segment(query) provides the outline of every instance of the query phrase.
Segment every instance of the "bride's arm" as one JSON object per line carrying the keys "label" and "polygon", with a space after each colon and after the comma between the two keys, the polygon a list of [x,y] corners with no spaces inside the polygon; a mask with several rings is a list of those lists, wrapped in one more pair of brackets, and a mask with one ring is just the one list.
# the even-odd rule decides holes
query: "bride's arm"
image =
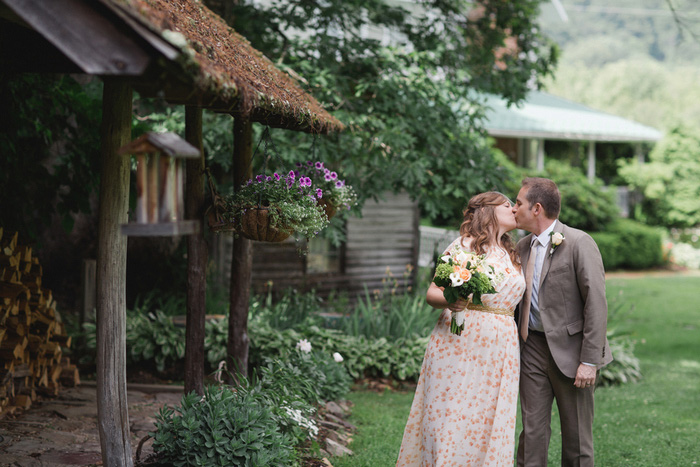
{"label": "bride's arm", "polygon": [[447,301],[444,297],[443,290],[434,283],[431,283],[426,295],[427,303],[434,308],[440,309],[449,308],[453,311],[460,311],[466,307],[467,303],[464,299],[459,299],[456,303],[450,304]]}

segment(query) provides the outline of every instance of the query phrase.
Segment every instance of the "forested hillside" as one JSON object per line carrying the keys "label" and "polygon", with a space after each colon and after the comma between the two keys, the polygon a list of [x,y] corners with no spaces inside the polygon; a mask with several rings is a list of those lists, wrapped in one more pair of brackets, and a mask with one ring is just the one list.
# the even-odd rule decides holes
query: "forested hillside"
{"label": "forested hillside", "polygon": [[619,0],[615,2],[604,0],[560,0],[569,21],[562,20],[553,3],[543,3],[540,18],[541,29],[561,47],[560,62],[554,78],[547,83],[547,89],[552,93],[665,130],[681,124],[700,127],[700,41],[700,2],[693,0]]}

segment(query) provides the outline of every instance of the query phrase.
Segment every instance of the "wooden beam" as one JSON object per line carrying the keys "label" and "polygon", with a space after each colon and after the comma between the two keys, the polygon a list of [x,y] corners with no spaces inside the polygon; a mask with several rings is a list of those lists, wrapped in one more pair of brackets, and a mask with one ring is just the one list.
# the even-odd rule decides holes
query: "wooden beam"
{"label": "wooden beam", "polygon": [[97,2],[87,2],[80,0],[3,0],[11,10],[80,68],[84,72],[89,74],[134,76],[142,74],[152,59],[146,49],[133,39],[133,34],[119,21],[106,15],[106,8]]}
{"label": "wooden beam", "polygon": [[[230,306],[227,351],[228,356],[227,363],[228,367],[232,372],[237,371],[247,376],[247,372],[249,349],[249,337],[247,332],[248,310],[252,271],[252,242],[244,237],[234,238],[233,244],[232,255],[230,293]],[[243,182],[252,177],[251,161],[252,157],[252,121],[238,117],[234,122],[233,175],[234,189],[240,187]]]}
{"label": "wooden beam", "polygon": [[202,127],[202,108],[187,106],[185,114],[185,132],[187,141],[200,150],[200,157],[196,159],[186,159],[186,198],[185,215],[186,219],[193,219],[199,222],[200,227],[199,233],[188,236],[187,241],[188,254],[187,269],[187,309],[186,332],[185,369],[185,393],[194,392],[201,395],[203,391],[205,353],[204,348],[206,305],[206,267],[208,258],[206,242],[203,235],[204,229],[204,194],[205,186],[204,179],[205,157],[203,148]]}
{"label": "wooden beam", "polygon": [[127,221],[130,168],[130,159],[118,154],[118,149],[130,140],[133,91],[131,87],[117,79],[106,79],[104,84],[101,135],[101,152],[102,160],[98,228],[97,275],[97,389],[98,425],[104,466],[133,466],[126,391],[126,258],[127,237],[121,235],[119,226]]}

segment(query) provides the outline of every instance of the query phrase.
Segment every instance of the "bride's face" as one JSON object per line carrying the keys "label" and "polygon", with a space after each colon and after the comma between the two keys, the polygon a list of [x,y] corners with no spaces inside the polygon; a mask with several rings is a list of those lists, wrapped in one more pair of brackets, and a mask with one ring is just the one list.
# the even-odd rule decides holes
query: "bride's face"
{"label": "bride's face", "polygon": [[513,230],[517,226],[511,203],[507,199],[503,203],[495,207],[495,212],[498,223],[498,227],[500,232],[507,232]]}

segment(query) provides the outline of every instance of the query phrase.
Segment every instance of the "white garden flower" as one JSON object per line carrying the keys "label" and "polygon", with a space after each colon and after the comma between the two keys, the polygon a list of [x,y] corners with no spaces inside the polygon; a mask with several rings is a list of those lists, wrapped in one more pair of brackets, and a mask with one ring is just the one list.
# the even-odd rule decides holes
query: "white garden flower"
{"label": "white garden flower", "polygon": [[302,351],[303,352],[308,353],[310,352],[312,347],[310,342],[306,339],[302,339],[297,342],[296,347],[298,349]]}
{"label": "white garden flower", "polygon": [[335,362],[340,363],[344,360],[341,354],[337,352],[335,352],[334,354],[333,352],[333,357],[335,361]]}

